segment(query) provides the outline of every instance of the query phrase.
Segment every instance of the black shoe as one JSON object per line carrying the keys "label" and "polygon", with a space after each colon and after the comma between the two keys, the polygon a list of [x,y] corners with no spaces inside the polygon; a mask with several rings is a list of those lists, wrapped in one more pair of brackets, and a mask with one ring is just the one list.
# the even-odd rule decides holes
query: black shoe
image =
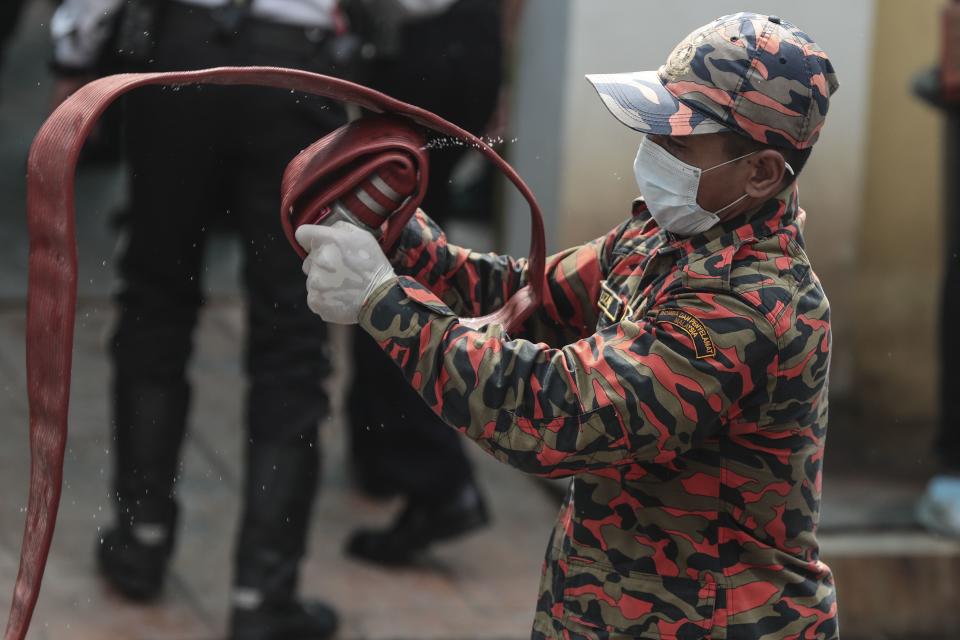
{"label": "black shoe", "polygon": [[231,614],[228,640],[324,640],[331,637],[337,631],[338,619],[334,610],[325,604],[316,601],[300,602],[294,601],[286,604],[265,604],[252,609],[234,607]]}
{"label": "black shoe", "polygon": [[393,525],[383,530],[358,530],[351,535],[346,548],[348,555],[381,565],[399,565],[411,563],[417,554],[436,542],[457,537],[486,525],[489,519],[485,504],[476,486],[471,483],[450,500],[436,504],[410,502]]}
{"label": "black shoe", "polygon": [[167,541],[156,544],[143,544],[134,537],[129,529],[118,527],[107,530],[97,547],[96,556],[100,572],[115,589],[128,598],[140,601],[149,601],[155,599],[161,592],[172,549],[172,537],[168,535]]}

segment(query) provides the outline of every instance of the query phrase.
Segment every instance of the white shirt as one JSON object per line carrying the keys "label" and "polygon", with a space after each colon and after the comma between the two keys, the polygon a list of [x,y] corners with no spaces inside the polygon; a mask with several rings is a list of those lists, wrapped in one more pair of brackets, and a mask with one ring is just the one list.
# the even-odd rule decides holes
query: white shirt
{"label": "white shirt", "polygon": [[[54,57],[58,63],[68,67],[85,68],[93,65],[110,33],[114,19],[124,0],[64,0],[55,12],[51,21],[51,33],[54,44]],[[252,0],[251,15],[269,21],[306,27],[333,28],[335,24],[338,0]],[[421,17],[440,12],[452,5],[456,0],[364,0],[377,4],[385,10],[390,9],[397,11],[410,18]],[[177,0],[186,4],[208,7],[218,7],[227,4],[228,0]]]}

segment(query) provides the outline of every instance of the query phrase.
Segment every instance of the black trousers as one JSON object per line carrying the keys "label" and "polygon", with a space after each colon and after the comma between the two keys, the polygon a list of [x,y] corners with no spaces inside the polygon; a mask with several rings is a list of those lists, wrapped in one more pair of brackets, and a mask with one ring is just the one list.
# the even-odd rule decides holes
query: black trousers
{"label": "black trousers", "polygon": [[[960,316],[960,203],[960,186],[949,180],[945,229],[946,245],[945,249],[946,262],[942,295],[940,332],[941,344],[941,412],[940,426],[936,442],[936,451],[944,467],[960,473],[960,402],[957,397],[960,392],[960,334],[954,324]],[[948,166],[955,170],[960,166],[960,152],[957,144],[960,140],[960,113],[951,110],[948,119],[948,152],[951,156],[948,160]]]}
{"label": "black trousers", "polygon": [[[424,403],[370,337],[363,331],[354,332],[355,373],[347,403],[351,417],[352,451],[355,462],[390,482],[411,499],[422,502],[442,501],[474,479],[461,442],[462,437],[442,422]],[[501,81],[502,55],[499,0],[461,0],[449,10],[434,18],[413,22],[403,31],[400,56],[375,64],[371,85],[390,95],[432,111],[474,133],[482,134],[496,107]],[[421,207],[442,226],[454,210],[451,173],[466,151],[462,146],[430,151],[430,185]],[[376,390],[376,402],[371,402],[371,390]]]}
{"label": "black trousers", "polygon": [[19,17],[25,4],[25,0],[4,0],[0,5],[0,64],[2,64],[4,51],[9,41],[15,32],[19,21]]}
{"label": "black trousers", "polygon": [[[121,525],[139,522],[175,523],[177,508],[173,492],[186,425],[190,391],[185,372],[192,348],[192,337],[202,303],[203,249],[212,223],[227,224],[238,233],[243,251],[242,279],[248,324],[244,347],[246,447],[242,518],[236,547],[235,584],[261,589],[268,600],[285,600],[294,594],[318,477],[318,423],[328,412],[328,400],[320,383],[329,370],[325,325],[306,308],[304,279],[298,258],[283,236],[279,223],[280,181],[285,165],[304,147],[346,121],[339,106],[288,91],[248,87],[209,87],[145,88],[130,94],[125,106],[126,144],[131,180],[131,212],[119,265],[123,286],[118,296],[119,316],[112,342],[117,508]],[[181,70],[228,65],[278,65],[336,74],[323,46],[301,30],[251,21],[230,41],[217,40],[210,11],[170,2],[164,4],[152,71]]]}

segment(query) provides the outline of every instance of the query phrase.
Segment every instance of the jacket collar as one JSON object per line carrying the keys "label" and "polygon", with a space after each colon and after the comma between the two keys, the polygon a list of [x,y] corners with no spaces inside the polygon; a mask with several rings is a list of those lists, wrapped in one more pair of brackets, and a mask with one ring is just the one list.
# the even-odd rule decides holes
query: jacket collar
{"label": "jacket collar", "polygon": [[[709,255],[727,247],[740,245],[745,242],[770,236],[779,231],[785,231],[802,245],[802,237],[797,222],[802,213],[799,204],[798,188],[796,182],[754,211],[736,216],[694,236],[684,237],[660,230],[664,242],[659,253],[676,253],[679,260],[683,257],[688,261],[700,256]],[[652,232],[656,227],[656,222],[651,218],[643,228]],[[637,207],[635,203],[635,216]]]}

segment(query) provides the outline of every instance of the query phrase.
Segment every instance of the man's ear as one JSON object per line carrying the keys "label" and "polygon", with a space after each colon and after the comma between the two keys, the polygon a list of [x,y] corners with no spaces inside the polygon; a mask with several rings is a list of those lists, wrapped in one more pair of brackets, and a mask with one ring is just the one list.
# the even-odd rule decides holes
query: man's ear
{"label": "man's ear", "polygon": [[745,191],[751,198],[764,201],[769,200],[781,191],[786,171],[785,162],[783,156],[775,150],[765,149],[748,158],[752,171],[746,183]]}

